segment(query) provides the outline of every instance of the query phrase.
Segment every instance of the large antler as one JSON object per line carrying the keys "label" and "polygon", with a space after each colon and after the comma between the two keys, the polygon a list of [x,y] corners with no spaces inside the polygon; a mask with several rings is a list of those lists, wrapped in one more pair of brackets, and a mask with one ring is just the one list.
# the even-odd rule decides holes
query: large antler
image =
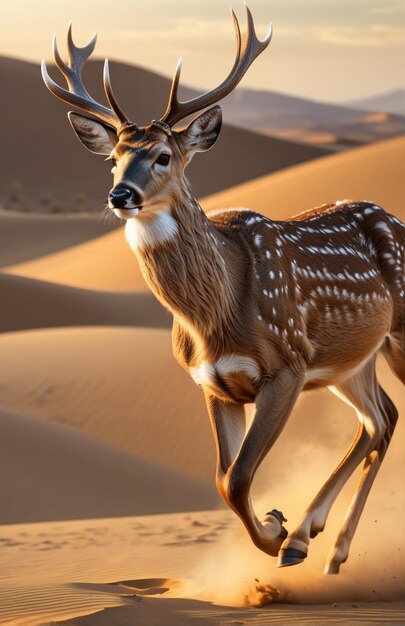
{"label": "large antler", "polygon": [[178,88],[180,79],[182,59],[179,60],[172,83],[167,109],[161,120],[170,126],[189,115],[194,113],[215,103],[230,93],[239,83],[248,69],[255,59],[269,44],[272,36],[272,27],[271,23],[267,36],[261,42],[256,36],[253,17],[247,5],[246,4],[248,30],[242,39],[238,20],[233,10],[231,9],[234,23],[236,38],[236,56],[234,64],[227,78],[217,87],[211,91],[203,94],[188,101],[183,102],[178,100]]}
{"label": "large antler", "polygon": [[131,123],[118,104],[114,96],[111,85],[108,60],[106,59],[104,64],[103,81],[106,95],[111,108],[106,107],[93,99],[84,87],[81,76],[83,66],[94,50],[97,37],[96,33],[87,46],[81,48],[76,46],[73,41],[71,24],[69,26],[67,40],[69,59],[69,65],[63,61],[58,50],[55,35],[53,41],[53,50],[56,64],[65,78],[68,86],[68,90],[60,86],[49,76],[44,59],[41,64],[42,76],[46,86],[53,94],[62,100],[92,115],[118,130],[123,126]]}

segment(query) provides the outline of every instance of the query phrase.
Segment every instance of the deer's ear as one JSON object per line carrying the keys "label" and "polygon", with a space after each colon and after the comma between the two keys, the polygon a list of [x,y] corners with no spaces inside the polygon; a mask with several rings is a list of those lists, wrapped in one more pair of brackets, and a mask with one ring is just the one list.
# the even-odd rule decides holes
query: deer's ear
{"label": "deer's ear", "polygon": [[94,153],[102,155],[109,155],[115,146],[118,139],[114,128],[90,118],[74,112],[68,112],[68,118],[75,133],[79,139],[87,149]]}
{"label": "deer's ear", "polygon": [[209,150],[215,144],[222,126],[222,112],[220,106],[215,106],[206,111],[192,121],[187,128],[179,133],[180,138],[190,161],[195,152],[199,152]]}

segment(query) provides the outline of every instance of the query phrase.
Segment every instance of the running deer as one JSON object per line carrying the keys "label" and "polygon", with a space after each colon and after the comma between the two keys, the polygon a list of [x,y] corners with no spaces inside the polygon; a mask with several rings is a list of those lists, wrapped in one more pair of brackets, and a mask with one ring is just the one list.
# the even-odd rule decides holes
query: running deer
{"label": "running deer", "polygon": [[[393,371],[405,384],[404,307],[404,223],[369,201],[345,201],[324,205],[284,221],[273,221],[249,209],[231,209],[205,215],[191,190],[183,171],[195,153],[211,149],[220,131],[222,119],[220,106],[205,109],[230,93],[271,40],[271,28],[264,41],[257,38],[251,13],[247,7],[247,34],[241,36],[238,20],[232,11],[236,36],[236,59],[228,76],[216,89],[184,102],[178,99],[181,62],[177,65],[165,114],[145,127],[136,126],[124,113],[113,94],[107,59],[104,68],[104,87],[109,106],[98,103],[89,95],[81,79],[82,67],[95,48],[96,36],[85,48],[76,47],[68,30],[69,65],[63,61],[54,42],[55,62],[67,81],[67,90],[52,80],[43,61],[42,72],[46,86],[57,97],[92,116],[68,112],[71,125],[86,149],[112,159],[114,183],[108,197],[108,207],[126,223],[126,238],[137,258],[146,282],[163,305],[173,314],[173,347],[175,357],[204,392],[217,450],[216,484],[222,498],[241,519],[256,547],[276,557],[280,567],[298,564],[306,558],[310,540],[323,530],[333,502],[356,467],[364,461],[361,479],[326,564],[325,573],[336,573],[348,557],[349,547],[371,487],[390,442],[398,415],[393,403],[377,381],[375,365],[378,352],[384,355]],[[274,508],[260,521],[255,514],[249,494],[255,472],[281,433],[301,390],[325,387],[355,409],[359,420],[357,434],[347,453],[306,510],[298,527],[288,534],[282,512]],[[186,128],[174,131],[174,126],[188,115],[204,110]],[[255,403],[254,418],[247,429],[244,404]]]}

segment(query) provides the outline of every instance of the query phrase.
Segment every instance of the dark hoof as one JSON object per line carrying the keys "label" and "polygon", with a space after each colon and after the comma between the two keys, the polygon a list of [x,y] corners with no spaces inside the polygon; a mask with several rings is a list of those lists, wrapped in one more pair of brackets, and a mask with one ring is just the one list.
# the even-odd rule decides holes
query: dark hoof
{"label": "dark hoof", "polygon": [[283,522],[287,522],[288,520],[286,519],[281,511],[274,509],[273,510],[265,514],[268,515],[274,516],[279,521],[282,526]]}
{"label": "dark hoof", "polygon": [[300,550],[293,548],[287,548],[285,549],[281,549],[278,556],[277,567],[285,567],[295,565],[303,562],[307,555],[306,553]]}

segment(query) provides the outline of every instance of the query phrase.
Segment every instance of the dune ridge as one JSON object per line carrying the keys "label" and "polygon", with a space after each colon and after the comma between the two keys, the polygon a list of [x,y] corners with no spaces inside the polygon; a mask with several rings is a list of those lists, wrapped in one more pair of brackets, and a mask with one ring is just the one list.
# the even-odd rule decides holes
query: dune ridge
{"label": "dune ridge", "polygon": [[100,213],[86,214],[51,215],[43,213],[34,215],[27,213],[21,213],[9,211],[0,212],[0,267],[22,262],[47,255],[60,250],[65,250],[70,247],[105,234],[116,228],[118,223],[104,220]]}
{"label": "dune ridge", "polygon": [[9,274],[0,272],[0,298],[9,305],[0,308],[0,332],[6,332],[29,329],[80,326],[141,326],[171,328],[172,318],[151,293],[141,292],[112,292],[83,289]]}
{"label": "dune ridge", "polygon": [[134,290],[143,291],[147,289],[136,259],[125,240],[124,228],[120,228],[96,240],[89,241],[61,251],[24,263],[8,266],[5,270],[12,274],[68,285],[80,288],[115,291]]}

